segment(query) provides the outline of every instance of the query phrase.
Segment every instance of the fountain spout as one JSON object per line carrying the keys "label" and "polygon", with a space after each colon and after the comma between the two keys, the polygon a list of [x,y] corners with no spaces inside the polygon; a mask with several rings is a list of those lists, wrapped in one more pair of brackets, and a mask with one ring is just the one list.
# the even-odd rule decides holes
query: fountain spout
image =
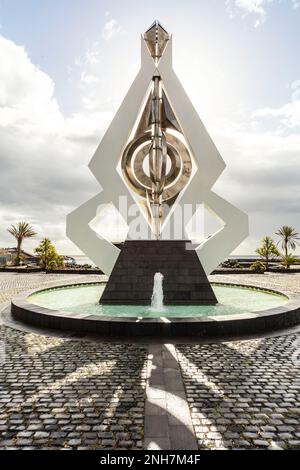
{"label": "fountain spout", "polygon": [[162,274],[158,272],[154,276],[154,281],[153,292],[151,300],[151,306],[150,310],[154,312],[160,312],[164,311],[164,307],[163,298],[164,298],[163,291],[163,278],[164,278],[163,274]]}

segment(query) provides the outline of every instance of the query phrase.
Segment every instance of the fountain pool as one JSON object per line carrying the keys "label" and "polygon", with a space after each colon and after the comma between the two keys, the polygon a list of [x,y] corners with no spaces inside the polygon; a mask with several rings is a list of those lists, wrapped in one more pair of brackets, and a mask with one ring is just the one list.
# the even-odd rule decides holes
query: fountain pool
{"label": "fountain pool", "polygon": [[212,286],[219,303],[215,305],[162,305],[162,279],[157,276],[156,293],[152,298],[152,305],[147,306],[141,305],[100,305],[99,300],[105,287],[105,283],[90,283],[74,285],[68,285],[23,293],[13,299],[11,303],[11,314],[14,320],[41,328],[58,329],[80,334],[90,333],[108,337],[130,337],[132,342],[137,337],[185,338],[194,337],[209,339],[220,338],[232,338],[262,334],[294,326],[300,324],[300,297],[255,287],[213,283]]}
{"label": "fountain pool", "polygon": [[[89,315],[120,317],[140,317],[144,318],[171,317],[198,317],[226,315],[264,310],[284,305],[288,300],[287,296],[277,293],[264,291],[252,288],[237,287],[222,285],[212,284],[214,291],[219,302],[217,305],[190,305],[164,306],[160,298],[153,298],[151,307],[149,302],[149,307],[141,305],[103,305],[99,304],[99,298],[104,289],[105,284],[95,284],[91,285],[74,286],[44,290],[29,296],[28,301],[33,304],[50,309]],[[156,281],[160,287],[161,278],[157,275]]]}

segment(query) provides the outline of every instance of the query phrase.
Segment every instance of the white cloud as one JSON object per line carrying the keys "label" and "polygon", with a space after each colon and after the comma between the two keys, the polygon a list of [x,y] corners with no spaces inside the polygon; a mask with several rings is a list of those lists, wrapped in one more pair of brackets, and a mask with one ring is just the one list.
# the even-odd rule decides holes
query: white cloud
{"label": "white cloud", "polygon": [[85,72],[82,72],[81,77],[81,81],[82,85],[91,85],[99,82],[99,78],[96,76],[92,74],[89,74]]}
{"label": "white cloud", "polygon": [[79,67],[89,66],[97,65],[100,61],[99,43],[98,42],[94,42],[88,47],[84,55],[75,59],[75,65]]}
{"label": "white cloud", "polygon": [[250,13],[255,13],[259,15],[264,16],[266,13],[264,6],[268,3],[272,3],[274,1],[272,0],[236,0],[236,5]]}
{"label": "white cloud", "polygon": [[[274,3],[278,3],[282,0],[226,0],[226,4],[231,18],[234,16],[240,11],[244,19],[248,14],[255,15],[254,27],[256,28],[262,25],[266,20],[268,12],[268,7]],[[294,9],[297,9],[300,5],[300,0],[288,0],[291,4]]]}
{"label": "white cloud", "polygon": [[292,101],[283,105],[283,106],[277,108],[273,108],[269,107],[260,109],[256,111],[253,115],[256,117],[272,118],[279,119],[281,124],[287,127],[292,128],[300,127],[300,100],[295,100],[297,101]]}
{"label": "white cloud", "polygon": [[[67,213],[99,190],[99,186],[89,171],[87,165],[111,117],[111,113],[98,111],[77,113],[70,116],[64,116],[55,97],[55,85],[52,79],[31,62],[25,49],[0,36],[0,55],[1,59],[0,78],[0,163],[1,185],[0,208],[0,245],[10,245],[14,243],[5,229],[8,225],[22,219],[28,220],[35,225],[39,232],[39,237],[48,236],[57,242],[59,250],[74,252],[76,248],[65,238],[65,218]],[[83,80],[89,83],[95,80],[91,75],[84,75]],[[26,245],[31,250],[38,240],[32,240]]]}
{"label": "white cloud", "polygon": [[[0,81],[0,127],[7,130],[14,129],[29,134],[33,133],[37,136],[57,134],[57,136],[68,138],[69,132],[79,123],[84,132],[79,132],[79,136],[92,135],[95,131],[95,122],[92,114],[75,114],[67,118],[62,114],[54,94],[55,85],[52,79],[31,62],[24,48],[15,44],[0,35],[0,54],[1,58]],[[82,83],[89,85],[98,81],[97,77],[83,72],[81,78]]]}
{"label": "white cloud", "polygon": [[99,56],[98,43],[96,43],[92,45],[94,49],[90,49],[86,52],[85,57],[85,62],[88,64],[95,64],[99,63]]}
{"label": "white cloud", "polygon": [[268,234],[273,236],[277,229],[284,224],[295,226],[299,232],[300,196],[299,176],[300,172],[300,133],[295,131],[282,134],[264,129],[262,124],[256,129],[251,129],[251,122],[245,121],[236,125],[227,122],[220,126],[212,128],[213,137],[227,165],[226,171],[221,176],[215,186],[216,192],[243,209],[249,214],[250,228],[250,238],[235,251],[240,254],[248,254],[256,249],[259,239]]}
{"label": "white cloud", "polygon": [[281,131],[286,131],[289,129],[296,128],[300,127],[300,80],[294,80],[289,86],[292,92],[291,99],[290,101],[276,108],[268,107],[256,110],[253,114],[253,118],[270,118],[274,120],[277,124],[281,126]]}
{"label": "white cloud", "polygon": [[121,31],[121,28],[117,21],[114,19],[112,19],[108,21],[104,26],[102,34],[104,39],[108,42],[109,41]]}
{"label": "white cloud", "polygon": [[241,11],[243,18],[250,14],[254,14],[256,18],[254,23],[254,27],[258,27],[265,22],[267,14],[266,8],[267,4],[273,3],[274,0],[227,0],[226,3],[231,17],[235,16],[239,11]]}
{"label": "white cloud", "polygon": [[57,102],[54,97],[54,83],[51,78],[34,65],[31,62],[23,47],[17,46],[12,42],[0,36],[1,75],[0,98],[0,125],[6,126],[18,124],[24,128],[28,128],[38,123],[40,128],[44,131],[56,132],[63,123],[63,119]]}
{"label": "white cloud", "polygon": [[300,99],[300,80],[296,80],[292,82],[290,86],[293,91],[292,92],[292,100],[296,100]]}
{"label": "white cloud", "polygon": [[[117,60],[111,60],[111,49],[112,45],[108,40],[119,31],[123,30],[116,24],[115,20],[109,20],[105,31],[107,43],[104,44],[97,40],[88,44],[86,50],[81,56],[76,59],[75,64],[78,68],[80,73],[80,81],[79,86],[81,90],[81,100],[83,109],[90,113],[99,110],[105,112],[112,111],[116,111],[134,78],[139,68],[139,62],[129,63],[126,55],[122,53],[122,42],[118,48],[118,52],[113,52]],[[120,71],[122,71],[122,79],[120,82]]]}

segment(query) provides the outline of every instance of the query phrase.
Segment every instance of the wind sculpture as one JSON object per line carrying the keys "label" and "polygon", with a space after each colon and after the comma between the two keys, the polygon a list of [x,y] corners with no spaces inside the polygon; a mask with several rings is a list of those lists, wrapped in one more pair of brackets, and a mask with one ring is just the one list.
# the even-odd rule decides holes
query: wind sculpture
{"label": "wind sculpture", "polygon": [[[192,161],[187,146],[184,142],[184,136],[163,88],[163,81],[161,75],[155,74],[152,79],[149,96],[137,127],[134,138],[129,142],[123,154],[122,163],[122,169],[125,180],[139,198],[139,204],[144,206],[144,213],[157,239],[161,239],[162,223],[164,219],[163,206],[172,207],[177,197],[186,185],[191,175]],[[155,22],[149,30],[145,33],[144,38],[155,64],[158,64],[170,39],[169,35],[158,22]],[[149,176],[144,171],[144,159],[149,159]],[[170,164],[170,169],[167,169],[168,160]]]}
{"label": "wind sculpture", "polygon": [[[193,251],[193,257],[196,257],[205,277],[215,269],[248,235],[248,216],[212,191],[212,187],[224,169],[225,164],[184,90],[172,67],[172,37],[156,20],[141,39],[141,68],[110,126],[102,140],[89,166],[102,187],[102,192],[67,216],[67,235],[88,257],[108,275],[116,272],[118,264],[126,252],[126,242],[121,254],[119,248],[91,228],[90,224],[104,205],[113,204],[117,209],[119,197],[130,194],[148,223],[156,239],[143,248],[144,252],[154,242],[158,250],[164,234],[165,227],[169,224],[177,205],[183,206],[203,203],[222,223],[223,227],[214,234],[197,245]],[[185,241],[189,240],[188,233],[184,233]],[[170,243],[176,240],[171,236]],[[130,265],[131,261],[127,259],[126,263]],[[153,274],[149,268],[149,276]]]}

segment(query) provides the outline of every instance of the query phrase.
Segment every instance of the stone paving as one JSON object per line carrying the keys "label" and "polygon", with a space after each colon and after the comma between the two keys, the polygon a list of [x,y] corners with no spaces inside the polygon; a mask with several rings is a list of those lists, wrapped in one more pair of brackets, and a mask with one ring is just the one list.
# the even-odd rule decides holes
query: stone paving
{"label": "stone paving", "polygon": [[25,290],[29,290],[41,287],[55,285],[72,283],[72,282],[76,283],[103,280],[101,279],[106,279],[105,276],[94,275],[64,274],[63,275],[40,273],[23,274],[13,273],[6,273],[0,272],[0,303],[8,301],[19,293]]}
{"label": "stone paving", "polygon": [[300,337],[295,334],[283,337],[240,342],[206,345],[178,345],[179,359],[194,427],[198,441],[199,448],[259,448],[280,449],[300,448],[300,357],[295,356],[295,343],[298,338],[299,349]]}
{"label": "stone paving", "polygon": [[[148,353],[156,349],[136,345],[112,344],[44,336],[40,334],[18,331],[2,325],[0,329],[0,409],[0,448],[13,449],[97,449],[101,448],[142,449],[144,445],[144,417],[147,377]],[[176,356],[178,360],[185,389],[184,396],[189,405],[191,421],[186,417],[189,429],[194,432],[200,449],[241,448],[280,449],[300,448],[300,335],[294,333],[273,338],[204,345],[196,344],[181,344],[176,346]],[[22,290],[61,283],[80,282],[99,280],[100,276],[25,274],[21,275],[0,273],[0,302],[5,302]],[[213,280],[219,281],[243,283],[281,289],[292,292],[300,292],[300,275],[273,275],[213,276]],[[172,416],[181,416],[179,421],[180,427],[184,421],[180,401],[184,397],[173,380],[178,373],[175,367],[166,383],[166,378],[170,371],[163,371],[166,396],[173,400]],[[148,384],[161,390],[160,377],[157,371]],[[156,415],[153,405],[149,415]],[[146,432],[152,438],[153,428]],[[153,357],[154,363],[160,358]]]}
{"label": "stone paving", "polygon": [[[144,409],[147,363],[147,349],[129,345],[101,344],[93,342],[64,339],[17,331],[2,325],[0,329],[0,340],[5,348],[5,359],[2,355],[0,374],[0,448],[11,449],[17,448],[30,449],[102,449],[141,449],[143,445]],[[51,276],[39,275],[1,276],[1,287],[8,287],[9,293],[2,292],[2,300],[9,298],[10,294],[25,289],[51,284],[55,280],[63,283],[77,281],[76,276]],[[80,276],[80,281],[93,280],[93,276]]]}
{"label": "stone paving", "polygon": [[300,274],[287,274],[267,273],[262,275],[260,274],[224,275],[216,275],[210,276],[210,281],[244,284],[252,285],[262,287],[294,293],[300,293]]}
{"label": "stone paving", "polygon": [[148,349],[148,376],[146,392],[145,423],[145,430],[144,449],[149,450],[197,450],[198,448],[188,404],[186,398],[185,390],[177,357],[177,352],[175,346],[170,344],[165,345],[151,344]]}
{"label": "stone paving", "polygon": [[99,344],[92,342],[66,340],[15,331],[2,325],[0,329],[0,337],[5,345],[5,360],[0,369],[0,448],[24,447],[29,448],[142,448],[143,443],[144,405],[147,350],[132,346]]}
{"label": "stone paving", "polygon": [[[219,449],[223,448],[232,449],[258,448],[263,449],[300,449],[300,334],[292,334],[273,338],[208,345],[177,345],[178,356],[199,448]],[[296,293],[300,293],[300,274],[289,275],[267,274],[263,275],[219,275],[211,276],[211,280],[222,282],[234,282],[242,284],[249,284]]]}

